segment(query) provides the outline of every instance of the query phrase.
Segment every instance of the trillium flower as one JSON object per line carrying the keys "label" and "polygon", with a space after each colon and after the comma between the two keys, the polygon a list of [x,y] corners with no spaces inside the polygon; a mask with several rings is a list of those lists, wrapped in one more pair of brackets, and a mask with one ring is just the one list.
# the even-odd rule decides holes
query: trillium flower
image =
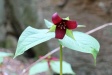
{"label": "trillium flower", "polygon": [[60,16],[56,13],[55,12],[52,16],[52,21],[54,24],[55,26],[56,24],[55,34],[55,38],[59,39],[63,39],[66,33],[66,31],[67,29],[72,30],[76,28],[77,28],[77,24],[76,21],[67,20],[60,18]]}

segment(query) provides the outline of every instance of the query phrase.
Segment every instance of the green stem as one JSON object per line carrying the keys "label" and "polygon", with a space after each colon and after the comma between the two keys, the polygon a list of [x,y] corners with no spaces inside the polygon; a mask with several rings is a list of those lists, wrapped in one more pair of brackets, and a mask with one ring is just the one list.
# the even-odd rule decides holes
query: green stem
{"label": "green stem", "polygon": [[62,75],[62,67],[64,66],[62,66],[63,54],[62,49],[62,45],[60,45],[60,75]]}

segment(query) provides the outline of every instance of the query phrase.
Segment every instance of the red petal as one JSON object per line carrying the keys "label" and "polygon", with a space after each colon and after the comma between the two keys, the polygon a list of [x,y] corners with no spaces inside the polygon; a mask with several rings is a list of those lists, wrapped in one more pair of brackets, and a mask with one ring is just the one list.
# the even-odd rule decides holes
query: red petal
{"label": "red petal", "polygon": [[55,34],[55,38],[59,39],[63,39],[64,35],[65,37],[66,29],[59,29],[61,28],[56,26]]}
{"label": "red petal", "polygon": [[77,25],[76,21],[72,21],[68,20],[69,21],[66,21],[67,28],[70,29],[74,29],[78,26]]}
{"label": "red petal", "polygon": [[59,17],[57,13],[54,13],[52,16],[52,21],[55,25],[60,22],[61,22],[62,18]]}

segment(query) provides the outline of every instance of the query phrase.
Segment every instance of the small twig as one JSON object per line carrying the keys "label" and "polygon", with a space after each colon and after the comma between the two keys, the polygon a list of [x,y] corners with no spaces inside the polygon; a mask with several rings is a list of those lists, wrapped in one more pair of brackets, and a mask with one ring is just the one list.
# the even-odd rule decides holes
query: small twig
{"label": "small twig", "polygon": [[102,25],[89,31],[85,33],[90,34],[95,32],[108,26],[111,26],[112,24],[112,23],[109,23]]}
{"label": "small twig", "polygon": [[[35,62],[25,69],[23,71],[21,75],[24,75],[27,71],[28,73],[28,71],[32,66],[41,61],[47,57],[58,51],[59,51],[60,48],[59,47],[57,48],[46,54],[46,55],[39,59]],[[109,23],[102,25],[87,32],[85,33],[89,34],[93,33],[108,26],[111,26],[112,24],[112,23]],[[64,48],[63,46],[62,48]]]}

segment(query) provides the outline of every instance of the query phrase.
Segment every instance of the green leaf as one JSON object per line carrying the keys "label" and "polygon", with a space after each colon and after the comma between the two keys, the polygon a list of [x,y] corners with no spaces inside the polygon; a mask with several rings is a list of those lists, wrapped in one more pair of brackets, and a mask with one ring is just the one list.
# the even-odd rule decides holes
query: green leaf
{"label": "green leaf", "polygon": [[0,52],[0,57],[5,57],[14,55],[12,53]]}
{"label": "green leaf", "polygon": [[40,73],[45,72],[49,70],[48,65],[49,64],[45,61],[43,62],[38,63],[31,67],[29,73],[30,75],[34,75]]}
{"label": "green leaf", "polygon": [[66,34],[66,35],[75,40],[75,38],[74,38],[72,30],[67,29]]}
{"label": "green leaf", "polygon": [[50,30],[46,29],[36,29],[29,26],[29,27],[26,28],[21,35],[18,41],[16,52],[14,58],[17,57],[17,56],[22,54],[27,50],[43,42],[50,40],[50,39],[55,37],[55,36],[54,32],[47,32]]}
{"label": "green leaf", "polygon": [[[75,75],[75,74],[72,69],[70,64],[64,61],[62,62],[63,66],[63,74],[71,74]],[[52,61],[51,63],[50,61],[51,68],[54,72],[60,74],[60,61]]]}
{"label": "green leaf", "polygon": [[50,29],[49,32],[55,32],[56,26],[57,25],[53,25]]}
{"label": "green leaf", "polygon": [[48,28],[51,28],[54,24],[49,21],[45,19],[44,18],[45,24]]}
{"label": "green leaf", "polygon": [[70,20],[69,17],[67,17],[65,18],[62,19],[69,20]]}
{"label": "green leaf", "polygon": [[13,54],[12,53],[0,52],[0,63],[4,62],[3,61],[3,58],[9,56],[13,56]]}
{"label": "green leaf", "polygon": [[74,32],[73,33],[73,34],[75,38],[75,40],[71,39],[71,38],[65,35],[65,37],[61,40],[59,40],[60,44],[61,44],[66,47],[71,49],[74,50],[86,53],[91,53],[93,56],[96,62],[96,58],[100,48],[99,42],[94,38],[91,36],[81,32],[76,31]]}
{"label": "green leaf", "polygon": [[0,65],[3,61],[3,57],[0,57]]}
{"label": "green leaf", "polygon": [[96,67],[96,57],[98,52],[97,51],[93,49],[92,53],[94,60],[94,64]]}

